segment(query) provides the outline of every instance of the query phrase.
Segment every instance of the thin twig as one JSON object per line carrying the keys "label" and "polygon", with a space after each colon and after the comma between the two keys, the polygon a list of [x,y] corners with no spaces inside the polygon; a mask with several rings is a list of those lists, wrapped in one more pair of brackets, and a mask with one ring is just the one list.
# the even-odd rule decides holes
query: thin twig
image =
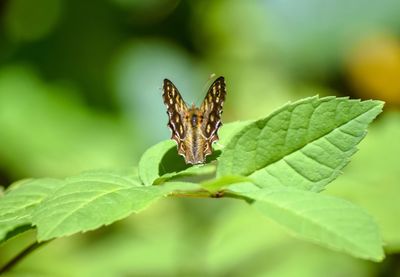
{"label": "thin twig", "polygon": [[243,200],[249,203],[253,203],[253,200],[245,196],[228,191],[223,190],[212,193],[208,191],[206,191],[200,190],[202,191],[188,192],[174,192],[169,195],[169,196],[174,197],[178,197],[199,198],[231,198],[236,199]]}
{"label": "thin twig", "polygon": [[223,197],[235,199],[243,200],[250,204],[253,202],[254,202],[254,200],[245,196],[228,191],[225,191],[224,190],[222,198]]}
{"label": "thin twig", "polygon": [[0,269],[0,275],[9,271],[10,270],[19,262],[29,254],[35,250],[36,249],[51,241],[46,241],[44,242],[35,242],[30,245],[21,252],[7,263],[1,268]]}
{"label": "thin twig", "polygon": [[212,196],[209,192],[205,191],[199,191],[197,192],[174,192],[169,195],[169,196],[174,197],[180,197],[197,198],[212,198]]}

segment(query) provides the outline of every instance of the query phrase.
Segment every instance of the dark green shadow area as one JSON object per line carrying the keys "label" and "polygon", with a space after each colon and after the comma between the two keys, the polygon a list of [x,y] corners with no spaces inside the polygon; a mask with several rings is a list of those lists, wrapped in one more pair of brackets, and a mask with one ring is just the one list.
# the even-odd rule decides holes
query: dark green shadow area
{"label": "dark green shadow area", "polygon": [[176,172],[178,172],[186,169],[190,167],[192,165],[187,165],[184,161],[183,157],[179,156],[177,152],[176,146],[174,146],[165,153],[159,165],[159,176],[161,176],[167,173]]}
{"label": "dark green shadow area", "polygon": [[22,225],[18,226],[12,230],[7,233],[3,240],[0,240],[0,243],[4,242],[13,237],[28,230],[33,229],[32,225],[28,224],[24,224],[26,225]]}
{"label": "dark green shadow area", "polygon": [[[159,176],[169,173],[182,171],[192,166],[193,165],[187,164],[186,164],[183,157],[179,155],[178,155],[176,147],[173,147],[167,151],[163,157],[159,165]],[[206,163],[209,163],[215,160],[220,156],[221,152],[221,150],[216,150],[210,155],[206,157]]]}

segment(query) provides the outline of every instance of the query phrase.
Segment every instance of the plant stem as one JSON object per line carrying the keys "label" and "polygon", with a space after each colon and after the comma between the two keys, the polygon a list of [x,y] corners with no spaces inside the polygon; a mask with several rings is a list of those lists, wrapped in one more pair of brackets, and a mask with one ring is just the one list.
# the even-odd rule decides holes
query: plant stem
{"label": "plant stem", "polygon": [[243,200],[247,202],[249,204],[250,204],[255,201],[254,200],[242,195],[227,191],[223,192],[223,197],[235,199]]}
{"label": "plant stem", "polygon": [[204,191],[186,192],[175,192],[171,194],[170,195],[170,196],[174,197],[178,197],[199,198],[229,198],[243,200],[249,203],[253,203],[253,200],[247,197],[246,197],[232,192],[221,190],[223,191],[219,191],[212,193],[208,191]]}
{"label": "plant stem", "polygon": [[0,275],[9,271],[10,270],[19,262],[29,254],[35,250],[36,249],[51,241],[46,241],[44,242],[35,242],[30,245],[21,252],[7,263],[1,268],[0,269]]}
{"label": "plant stem", "polygon": [[175,192],[170,194],[169,196],[176,197],[181,197],[198,198],[211,198],[212,196],[210,192],[204,191],[199,191],[197,192]]}

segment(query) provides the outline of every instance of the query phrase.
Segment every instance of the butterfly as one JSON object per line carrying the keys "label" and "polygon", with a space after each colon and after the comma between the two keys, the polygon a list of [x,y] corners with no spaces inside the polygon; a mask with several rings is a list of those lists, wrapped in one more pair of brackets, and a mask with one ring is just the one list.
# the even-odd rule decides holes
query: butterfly
{"label": "butterfly", "polygon": [[190,107],[187,106],[178,90],[170,80],[164,78],[163,91],[163,98],[164,102],[167,107],[167,113],[169,117],[168,127],[172,130],[172,138],[177,144],[178,153],[184,157],[186,164],[204,164],[207,156],[212,154],[212,143],[219,139],[217,133],[218,129],[222,125],[221,120],[221,116],[226,94],[226,87],[224,77],[219,77],[211,85],[200,107],[196,107],[194,104]]}

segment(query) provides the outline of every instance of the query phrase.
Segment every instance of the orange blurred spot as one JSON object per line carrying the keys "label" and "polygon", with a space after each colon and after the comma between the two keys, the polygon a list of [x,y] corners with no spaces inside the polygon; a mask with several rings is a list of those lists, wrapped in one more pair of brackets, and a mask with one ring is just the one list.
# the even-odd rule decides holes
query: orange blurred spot
{"label": "orange blurred spot", "polygon": [[377,36],[370,37],[359,42],[351,51],[347,58],[347,70],[350,83],[362,98],[370,98],[383,100],[391,104],[400,105],[400,42],[397,38],[389,36]]}

